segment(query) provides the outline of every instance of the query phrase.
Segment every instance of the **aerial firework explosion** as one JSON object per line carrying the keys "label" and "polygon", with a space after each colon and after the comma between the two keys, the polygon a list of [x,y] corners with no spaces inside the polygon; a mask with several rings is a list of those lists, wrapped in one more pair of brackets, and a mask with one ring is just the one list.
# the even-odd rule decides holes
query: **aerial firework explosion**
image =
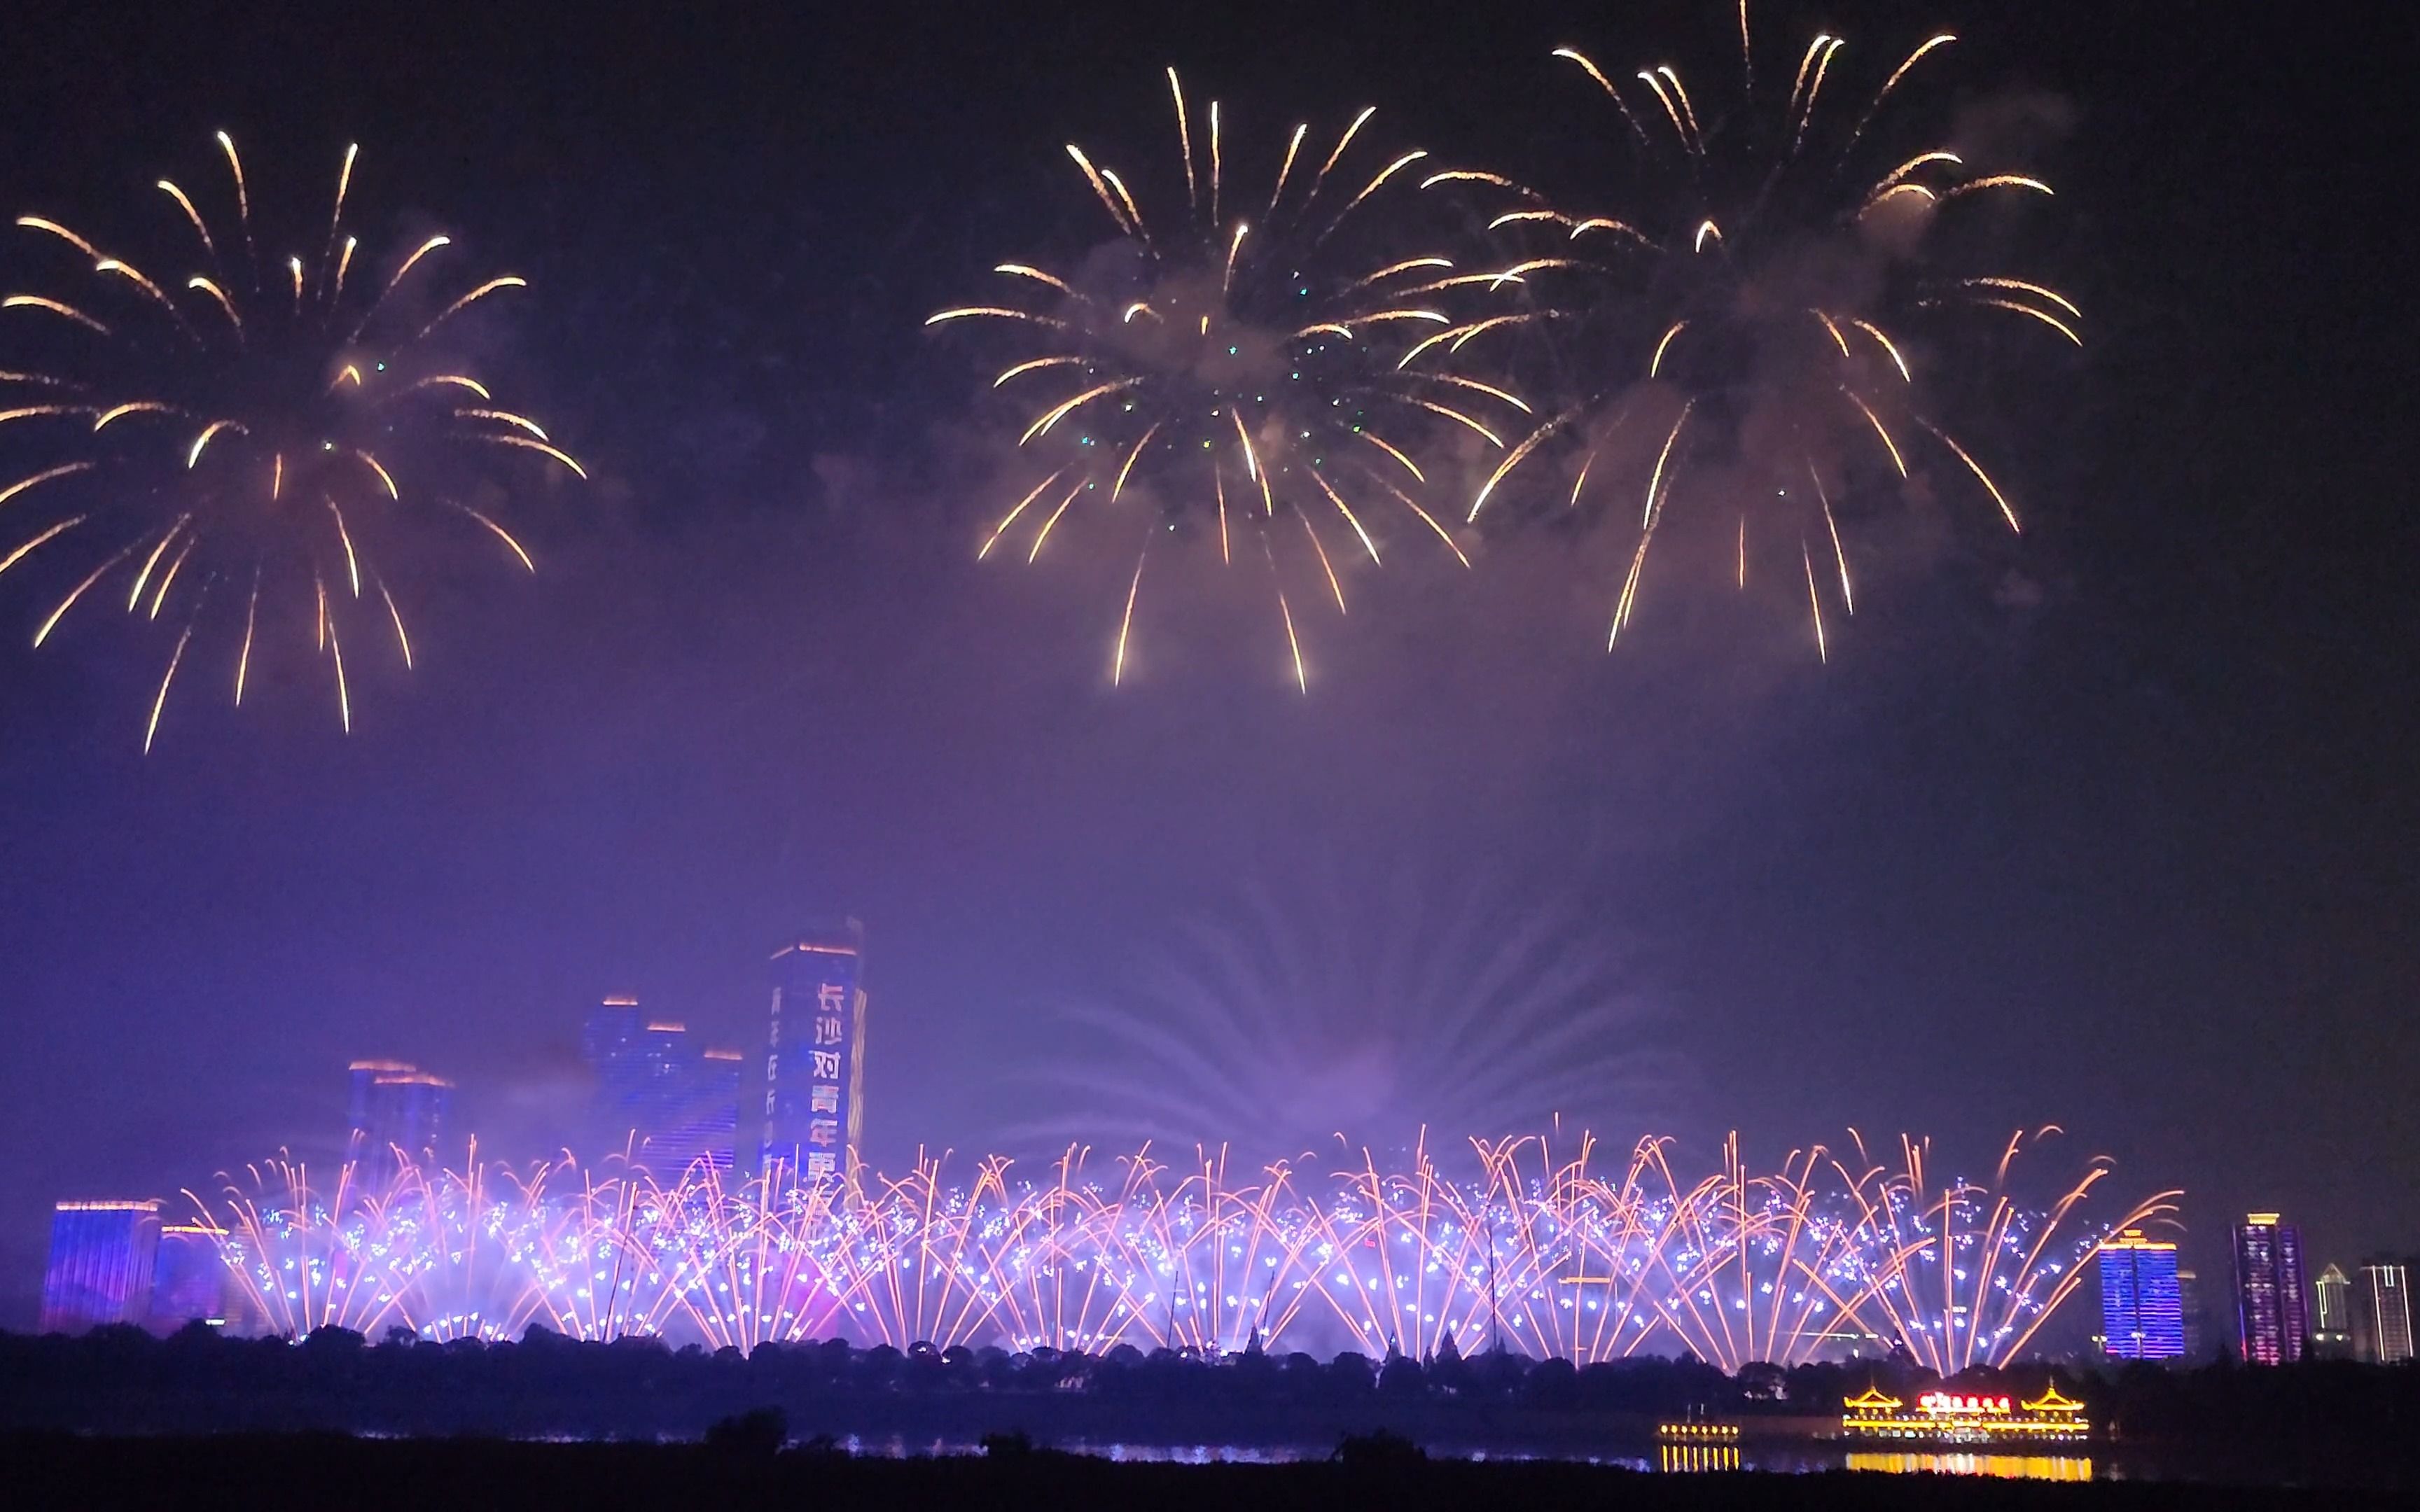
{"label": "aerial firework explosion", "polygon": [[1692,87],[1670,63],[1611,70],[1574,48],[1555,52],[1580,85],[1600,97],[1630,171],[1594,205],[1568,209],[1514,185],[1490,228],[1534,245],[1517,312],[1494,317],[1491,330],[1536,330],[1572,395],[1508,451],[1470,503],[1469,519],[1509,494],[1556,512],[1591,504],[1634,532],[1610,619],[1608,650],[1632,622],[1652,549],[1675,514],[1740,591],[1769,570],[1807,610],[1815,650],[1827,656],[1826,606],[1853,614],[1856,594],[1842,516],[1879,513],[1928,485],[1934,467],[2013,532],[2020,517],[2005,489],[1940,419],[1938,389],[1957,342],[1955,315],[1996,314],[2057,344],[2082,345],[2080,310],[2064,295],[1997,262],[1993,207],[2051,197],[2050,186],[2003,162],[1999,146],[1921,135],[1920,90],[1957,39],[1936,34],[1869,75],[1842,37],[1820,34],[1803,50],[1761,60],[1745,0],[1740,0],[1730,87]]}
{"label": "aerial firework explosion", "polygon": [[995,1157],[954,1184],[934,1158],[893,1179],[854,1164],[842,1180],[806,1187],[776,1176],[737,1184],[703,1164],[669,1183],[628,1165],[602,1176],[569,1165],[425,1172],[407,1160],[393,1179],[365,1185],[352,1166],[323,1195],[290,1163],[254,1168],[214,1201],[194,1198],[254,1322],[292,1336],[330,1324],[367,1333],[401,1325],[431,1337],[515,1337],[535,1322],[582,1339],[649,1335],[721,1347],[813,1338],[1104,1351],[1123,1344],[1218,1352],[1263,1345],[1427,1353],[1452,1338],[1585,1362],[1684,1350],[1721,1366],[1892,1350],[1941,1373],[2015,1359],[2082,1281],[2099,1238],[2174,1211],[2166,1192],[2088,1226],[2078,1215],[2108,1167],[2099,1160],[2048,1206],[2026,1206],[2009,1195],[2015,1136],[1989,1183],[1931,1181],[1927,1145],[1903,1139],[1894,1164],[1851,1149],[1795,1150],[1777,1172],[1750,1172],[1730,1141],[1718,1169],[1693,1180],[1673,1171],[1667,1140],[1644,1139],[1617,1165],[1585,1136],[1566,1154],[1543,1136],[1473,1141],[1451,1173],[1421,1145],[1398,1163],[1349,1151],[1233,1170],[1222,1152],[1164,1165],[1146,1149],[1096,1171],[1076,1149],[1027,1180]]}
{"label": "aerial firework explosion", "polygon": [[[200,270],[162,279],[49,215],[20,216],[21,263],[85,275],[80,286],[0,297],[0,333],[35,359],[27,369],[0,372],[0,441],[43,460],[0,486],[0,523],[10,524],[0,568],[84,552],[33,635],[39,647],[83,599],[107,600],[124,580],[126,609],[176,631],[144,728],[148,751],[173,687],[205,639],[225,640],[227,690],[240,707],[264,651],[304,639],[328,664],[337,717],[351,728],[347,643],[357,659],[374,638],[408,671],[414,656],[404,606],[389,575],[416,567],[427,536],[449,522],[530,569],[530,555],[493,516],[494,463],[516,454],[585,476],[534,420],[499,407],[489,387],[446,352],[454,323],[466,308],[525,282],[515,275],[455,283],[450,300],[423,294],[445,263],[450,238],[434,235],[393,257],[364,256],[344,218],[358,148],[346,149],[325,219],[281,228],[298,250],[280,256],[270,247],[233,139],[220,132],[226,190],[198,197],[162,178],[159,210],[177,224],[184,250],[141,260]],[[215,198],[232,202],[232,216],[204,210]]]}
{"label": "aerial firework explosion", "polygon": [[1319,593],[1347,609],[1340,559],[1349,553],[1380,563],[1391,516],[1467,564],[1462,547],[1419,497],[1431,487],[1423,460],[1440,425],[1494,449],[1529,411],[1509,390],[1457,369],[1454,345],[1427,344],[1422,362],[1405,360],[1419,332],[1452,327],[1448,302],[1519,276],[1517,271],[1480,272],[1361,233],[1419,180],[1425,151],[1401,151],[1373,169],[1347,164],[1374,111],[1366,108],[1326,147],[1296,126],[1266,195],[1230,185],[1219,103],[1196,114],[1170,69],[1187,203],[1182,217],[1150,222],[1119,173],[1071,144],[1066,150],[1109,219],[1117,238],[1065,275],[1022,262],[998,266],[1016,292],[1001,302],[940,310],[926,324],[998,320],[1032,338],[1028,354],[999,372],[994,389],[1038,390],[1017,444],[1036,455],[1032,483],[989,530],[981,555],[1007,546],[1033,562],[1071,509],[1110,519],[1128,492],[1149,500],[1125,512],[1135,555],[1109,668],[1113,685],[1125,679],[1137,602],[1157,541],[1171,533],[1215,532],[1220,563],[1255,558],[1269,571],[1294,682],[1308,691],[1301,638],[1278,556],[1308,550]]}

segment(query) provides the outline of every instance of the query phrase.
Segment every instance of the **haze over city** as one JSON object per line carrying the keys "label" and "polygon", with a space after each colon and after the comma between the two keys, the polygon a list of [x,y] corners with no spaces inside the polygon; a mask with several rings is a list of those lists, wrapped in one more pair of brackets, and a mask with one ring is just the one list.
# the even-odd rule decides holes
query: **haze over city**
{"label": "haze over city", "polygon": [[[85,570],[34,557],[1,582],[0,921],[0,1324],[33,1326],[54,1200],[177,1195],[283,1149],[326,1163],[342,1148],[350,1062],[409,1061],[456,1083],[448,1136],[528,1161],[593,1134],[583,1020],[612,995],[757,1056],[778,948],[843,917],[865,925],[862,1156],[887,1171],[939,1149],[1047,1158],[1073,1139],[1182,1138],[1397,1144],[1586,1126],[1618,1146],[1658,1133],[1707,1169],[1733,1130],[1760,1169],[1811,1143],[1931,1135],[1936,1174],[1989,1175],[2013,1131],[2050,1125],[2058,1177],[2105,1155],[2126,1201],[2176,1188],[2187,1262],[2219,1277],[2246,1212],[2287,1213],[2314,1260],[2420,1250],[2411,707],[2411,442],[2386,194],[2409,171],[2385,139],[2325,123],[2389,85],[2391,58],[2336,39],[2293,46],[2068,5],[2013,11],[1859,5],[1875,55],[1954,24],[1959,68],[1931,108],[2056,187],[2055,205],[1992,235],[2089,311],[2080,344],[2035,330],[1912,349],[1993,471],[1937,451],[1838,545],[1773,534],[1754,570],[1675,544],[1629,595],[1639,481],[1597,531],[1553,508],[1461,529],[1503,453],[1439,442],[1449,550],[1403,516],[1377,569],[1337,519],[1319,555],[1217,563],[1228,524],[1195,508],[1157,558],[1084,522],[977,558],[1032,478],[990,396],[1000,348],[927,318],[998,293],[1002,258],[1096,265],[1116,229],[1062,145],[1082,141],[1182,204],[1167,66],[1221,109],[1248,209],[1297,119],[1329,141],[1371,103],[1373,133],[1451,164],[1571,165],[1621,127],[1553,49],[1732,57],[1725,7],[967,17],[945,27],[761,11],[711,26],[485,15],[24,19],[0,96],[7,208],[141,248],[182,227],[153,180],[225,174],[216,131],[242,143],[253,202],[320,208],[344,162],[365,246],[452,235],[468,269],[526,276],[510,307],[466,311],[464,349],[583,475],[523,455],[500,476],[527,573],[473,524],[420,568],[405,671],[370,598],[338,691],[298,597],[279,657],[205,639],[168,697],[177,615],[34,633]],[[1460,1064],[1462,994],[1513,942],[1503,1018],[1538,1031]],[[18,225],[4,270],[12,293],[57,246]],[[1706,466],[1710,493],[1748,474],[1754,424]],[[1276,1079],[1245,1097],[1201,1067],[1258,1064]]]}

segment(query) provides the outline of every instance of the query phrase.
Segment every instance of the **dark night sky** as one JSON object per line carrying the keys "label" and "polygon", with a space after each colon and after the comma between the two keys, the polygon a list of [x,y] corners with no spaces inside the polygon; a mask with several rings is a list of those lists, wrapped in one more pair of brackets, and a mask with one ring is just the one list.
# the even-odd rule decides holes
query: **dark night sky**
{"label": "dark night sky", "polygon": [[[460,561],[411,680],[367,678],[349,739],[302,680],[237,716],[194,701],[138,753],[163,642],[97,626],[30,652],[36,598],[1,586],[0,894],[0,1321],[27,1321],[52,1199],[196,1186],[230,1162],[334,1138],[347,1058],[396,1054],[456,1075],[485,1149],[528,1155],[576,1091],[579,1015],[615,989],[743,1043],[755,1037],[764,949],[802,916],[854,911],[873,931],[872,1156],[983,1144],[1034,1110],[1033,1059],[1086,1054],[1050,1007],[1114,993],[1181,922],[1258,887],[1282,900],[1400,872],[1442,900],[1480,877],[1503,899],[1586,918],[1649,1012],[1638,1032],[1683,1068],[1615,1133],[1669,1127],[1701,1151],[1733,1126],[1768,1157],[1842,1128],[1930,1130],[1977,1169],[2016,1125],[2056,1120],[2132,1187],[2182,1186],[2198,1263],[2219,1274],[2224,1219],[2257,1205],[2302,1218],[2319,1259],[2420,1243],[2414,736],[2411,373],[2405,34],[2242,33],[2163,6],[1765,6],[1764,25],[1904,45],[1938,21],[1966,34],[1955,87],[2061,98],[2075,124],[2042,162],[2060,188],[2056,264],[2093,315],[2090,352],[2001,384],[2000,461],[2033,527],[2013,557],[1953,548],[1931,570],[1886,575],[1821,668],[1787,610],[1667,596],[1618,657],[1599,654],[1610,585],[1535,540],[1501,543],[1474,582],[1416,567],[1363,587],[1370,609],[1319,629],[1309,701],[1284,682],[1256,620],[1180,605],[1114,697],[1098,671],[1124,579],[1113,562],[977,570],[969,548],[998,494],[964,433],[968,359],[917,328],[1003,256],[1082,247],[1097,216],[1058,149],[1070,138],[1165,156],[1164,61],[1229,101],[1238,139],[1362,104],[1443,155],[1525,170],[1603,121],[1545,56],[1566,40],[1625,57],[1720,43],[1727,7],[1336,6],[822,21],[718,9],[675,30],[474,8],[262,22],[257,8],[193,7],[177,22],[13,20],[0,65],[0,202],[130,218],[160,171],[205,172],[213,128],[236,131],[263,186],[318,195],[344,141],[364,141],[355,218],[396,235],[435,220],[535,285],[490,366],[595,469],[597,485],[520,508],[544,570],[534,582]],[[2040,603],[2003,608],[1998,575],[2013,562]]]}

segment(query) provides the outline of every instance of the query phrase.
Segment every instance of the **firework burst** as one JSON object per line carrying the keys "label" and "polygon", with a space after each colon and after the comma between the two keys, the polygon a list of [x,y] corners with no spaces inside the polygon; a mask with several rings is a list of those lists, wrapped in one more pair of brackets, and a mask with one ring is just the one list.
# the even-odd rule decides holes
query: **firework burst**
{"label": "firework burst", "polygon": [[661,1180],[636,1165],[598,1180],[566,1164],[421,1173],[411,1160],[344,1169],[323,1194],[292,1161],[271,1162],[195,1205],[250,1325],[295,1336],[332,1324],[365,1333],[398,1325],[430,1336],[509,1337],[535,1321],[584,1339],[645,1335],[734,1347],[831,1337],[904,1349],[918,1343],[1106,1351],[1122,1344],[1220,1352],[1264,1346],[1430,1353],[1450,1338],[1585,1363],[1682,1349],[1723,1367],[1891,1351],[1942,1373],[2015,1360],[2075,1291],[2102,1236],[2174,1213],[2172,1191],[2087,1221],[2083,1215],[2109,1167],[2099,1159],[2046,1206],[2010,1193],[2022,1136],[2012,1137],[1992,1180],[1931,1184],[1929,1144],[1903,1138],[1897,1164],[1811,1146],[1763,1173],[1727,1140],[1718,1169],[1696,1178],[1675,1169],[1669,1140],[1647,1138],[1612,1162],[1593,1139],[1518,1135],[1380,1156],[1350,1147],[1253,1166],[1212,1149],[1171,1163],[1143,1148],[1099,1167],[1076,1147],[1025,1177],[998,1156],[954,1181],[939,1156],[888,1178],[853,1160],[838,1178],[802,1185],[782,1169],[737,1182],[705,1161]]}
{"label": "firework burst", "polygon": [[1136,609],[1159,540],[1171,533],[1215,534],[1219,562],[1264,567],[1270,576],[1293,681],[1308,692],[1296,605],[1308,591],[1346,612],[1345,576],[1353,558],[1379,564],[1398,526],[1469,563],[1451,532],[1421,500],[1432,485],[1422,460],[1444,431],[1494,450],[1527,422],[1528,407],[1505,388],[1458,370],[1450,345],[1406,362],[1419,332],[1450,328],[1452,303],[1520,274],[1459,269],[1444,255],[1411,255],[1369,231],[1388,202],[1421,180],[1424,151],[1357,152],[1374,111],[1361,110],[1330,144],[1311,142],[1309,125],[1295,128],[1266,194],[1232,183],[1219,103],[1192,109],[1174,69],[1169,70],[1187,199],[1183,215],[1147,222],[1138,197],[1115,170],[1071,144],[1066,152],[1110,221],[1116,239],[1066,274],[1021,262],[999,265],[1010,291],[1001,301],[940,310],[926,323],[1000,322],[1032,339],[994,378],[995,389],[1034,393],[1018,442],[1032,482],[989,529],[979,554],[1016,549],[1032,563],[1071,513],[1113,518],[1124,497],[1135,552],[1109,667],[1113,686],[1126,676]]}
{"label": "firework burst", "polygon": [[447,353],[462,312],[525,282],[510,275],[475,280],[446,273],[451,239],[434,235],[387,257],[364,255],[345,218],[358,148],[345,150],[325,218],[279,227],[296,251],[274,253],[232,138],[219,133],[225,191],[194,195],[168,178],[158,181],[160,215],[175,224],[180,250],[134,261],[44,214],[17,218],[21,266],[56,271],[58,292],[0,296],[0,335],[30,359],[0,374],[0,448],[20,460],[0,487],[0,572],[62,558],[61,594],[44,607],[33,641],[44,644],[78,605],[122,604],[170,639],[163,672],[147,705],[144,743],[150,749],[172,691],[209,644],[225,643],[226,691],[240,707],[265,655],[304,643],[326,665],[335,715],[349,731],[353,699],[347,661],[382,652],[409,671],[414,652],[395,573],[414,567],[427,535],[447,529],[529,570],[530,553],[494,517],[496,465],[511,458],[585,476],[537,422],[503,407],[484,381]]}
{"label": "firework burst", "polygon": [[[1606,643],[1615,645],[1635,614],[1651,549],[1682,516],[1738,590],[1769,574],[1789,600],[1806,605],[1815,649],[1827,656],[1826,608],[1854,614],[1856,593],[1842,517],[1880,510],[1935,469],[2012,532],[2021,526],[2015,505],[1976,455],[1940,423],[1937,390],[1958,339],[1945,314],[1994,314],[2057,345],[2082,345],[2080,310],[2062,293],[1979,256],[1993,206],[2050,198],[2050,185],[1973,149],[1897,129],[1923,114],[1912,100],[1957,39],[1936,34],[1869,74],[1843,38],[1823,34],[1765,69],[1743,2],[1729,86],[1696,88],[1668,62],[1619,70],[1566,47],[1554,56],[1605,108],[1632,168],[1619,209],[1568,209],[1512,184],[1491,228],[1534,244],[1521,310],[1490,317],[1489,330],[1555,325],[1567,390],[1577,395],[1511,446],[1471,501],[1469,518],[1515,491],[1559,510],[1592,504],[1632,533]],[[1468,324],[1437,336],[1465,341],[1481,332]]]}

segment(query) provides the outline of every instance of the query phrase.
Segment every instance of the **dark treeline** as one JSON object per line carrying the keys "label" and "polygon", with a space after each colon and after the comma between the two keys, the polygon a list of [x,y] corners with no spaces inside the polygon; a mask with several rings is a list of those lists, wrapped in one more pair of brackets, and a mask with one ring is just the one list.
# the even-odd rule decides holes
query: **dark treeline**
{"label": "dark treeline", "polygon": [[[1641,1358],[1589,1365],[1447,1347],[1427,1359],[1243,1352],[1219,1359],[1122,1346],[1104,1354],[810,1343],[711,1351],[640,1338],[586,1344],[535,1327],[519,1343],[424,1342],[398,1329],[379,1343],[330,1327],[301,1340],[229,1338],[196,1323],[164,1340],[131,1327],[103,1328],[80,1336],[0,1335],[0,1427],[159,1433],[250,1430],[697,1439],[716,1421],[760,1407],[780,1407],[799,1436],[896,1438],[907,1447],[1025,1430],[1040,1441],[1309,1444],[1388,1426],[1433,1445],[1565,1450],[1643,1441],[1656,1419],[1704,1412],[1785,1432],[1816,1427],[1869,1382],[1909,1400],[1937,1379],[1900,1363],[1745,1367],[1733,1376],[1695,1359]],[[2220,1364],[2185,1371],[2140,1366],[2104,1373],[2033,1367],[1957,1377],[1960,1388],[2030,1396],[2053,1380],[2126,1443],[2336,1447],[2370,1459],[2412,1457],[2403,1438],[2420,1427],[2420,1370],[2326,1363],[2267,1370]]]}

